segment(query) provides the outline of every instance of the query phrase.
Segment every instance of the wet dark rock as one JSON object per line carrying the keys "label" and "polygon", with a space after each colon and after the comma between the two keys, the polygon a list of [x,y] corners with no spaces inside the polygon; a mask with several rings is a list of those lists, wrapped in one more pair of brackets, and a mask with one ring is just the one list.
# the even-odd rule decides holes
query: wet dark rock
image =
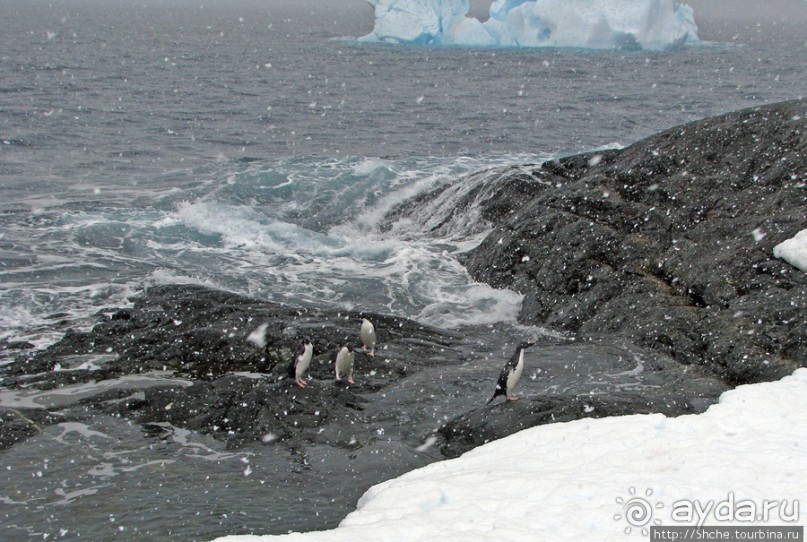
{"label": "wet dark rock", "polygon": [[[656,413],[672,416],[702,413],[730,388],[701,367],[683,366],[668,356],[614,339],[604,337],[563,345],[564,359],[557,359],[559,349],[539,340],[527,353],[525,374],[529,375],[532,367],[540,368],[540,374],[535,374],[526,381],[523,376],[515,391],[516,401],[497,399],[489,405],[479,405],[448,420],[437,430],[441,440],[441,452],[448,457],[455,457],[477,446],[533,426],[587,418]],[[565,384],[557,385],[551,375],[563,371],[578,374],[578,379],[561,379]]]}
{"label": "wet dark rock", "polygon": [[42,432],[44,427],[64,421],[63,417],[49,412],[45,410],[22,408],[17,409],[0,407],[0,450],[5,449],[19,442]]}
{"label": "wet dark rock", "polygon": [[29,342],[25,341],[10,341],[7,339],[3,339],[0,343],[0,351],[9,350],[29,350],[35,348],[35,345]]}
{"label": "wet dark rock", "polygon": [[567,422],[585,418],[597,418],[626,415],[659,413],[671,416],[701,413],[707,408],[712,396],[695,396],[691,393],[663,391],[650,399],[645,395],[636,393],[616,392],[606,395],[564,394],[502,402],[470,411],[455,418],[440,427],[439,433],[443,439],[442,452],[447,458],[456,457],[478,446],[513,434],[523,429],[545,424]]}
{"label": "wet dark rock", "polygon": [[[524,201],[544,189],[544,183],[555,181],[536,174],[534,165],[520,165],[481,171],[467,176],[463,182],[437,188],[396,205],[386,215],[379,227],[384,232],[392,230],[398,223],[416,224],[421,232],[435,236],[448,237],[457,232],[465,235],[484,232],[487,227],[487,221],[493,221],[505,216],[522,205]],[[506,184],[508,190],[501,190],[502,184]],[[481,210],[481,217],[476,216]]]}
{"label": "wet dark rock", "polygon": [[[133,308],[114,310],[88,333],[69,331],[62,340],[36,356],[7,368],[10,375],[28,375],[50,370],[73,356],[111,355],[116,358],[91,375],[109,377],[153,371],[169,371],[194,379],[213,380],[227,373],[253,371],[282,377],[286,374],[293,350],[304,337],[309,336],[314,344],[315,355],[310,372],[317,374],[317,366],[329,362],[328,357],[344,344],[357,344],[360,320],[365,315],[376,323],[379,343],[386,347],[394,343],[403,350],[396,355],[404,355],[408,347],[425,350],[451,344],[454,339],[450,333],[438,331],[409,320],[377,314],[354,312],[319,311],[258,301],[226,292],[196,286],[174,285],[151,288],[135,299]],[[423,360],[422,356],[400,364],[391,362],[398,359],[391,352],[383,351],[387,372],[405,372],[405,367],[415,367]],[[261,348],[247,338],[262,326],[266,329],[261,338],[266,344]],[[358,371],[367,363],[367,356],[360,353],[355,357]]]}
{"label": "wet dark rock", "polygon": [[[556,396],[515,401],[506,401],[488,408],[477,409],[457,417],[440,427],[439,433],[445,440],[442,450],[447,457],[456,457],[476,447],[510,435],[523,429],[546,424],[568,422],[587,417],[599,417],[657,412],[665,410],[665,403],[649,404],[643,407],[637,407],[636,398],[613,396],[607,398],[560,395]],[[670,409],[679,414],[678,409]]]}
{"label": "wet dark rock", "polygon": [[807,309],[807,274],[773,257],[773,247],[807,226],[807,101],[803,99],[740,111],[677,127],[620,150],[561,159],[530,168],[532,195],[526,198],[524,174],[493,179],[481,214],[495,227],[483,242],[464,256],[465,265],[474,278],[497,287],[515,289],[525,295],[520,321],[579,336],[616,335],[670,356],[684,364],[702,365],[731,385],[776,379],[807,363],[807,329],[799,315]]}
{"label": "wet dark rock", "polygon": [[[159,386],[148,380],[94,394],[66,410],[81,409],[127,417],[144,424],[167,423],[213,436],[235,447],[255,442],[273,442],[294,439],[316,440],[321,428],[334,420],[348,424],[367,400],[363,395],[376,393],[415,371],[446,361],[443,352],[458,340],[456,336],[404,319],[372,313],[321,311],[257,301],[233,294],[196,286],[175,285],[151,288],[133,300],[134,307],[100,313],[101,321],[89,332],[68,332],[61,341],[35,355],[3,368],[4,388],[44,391],[82,383],[89,384],[134,375],[167,374],[174,379]],[[354,385],[335,381],[333,362],[337,350],[347,343],[360,348],[358,334],[362,316],[374,321],[379,342],[374,359],[359,349],[354,356]],[[314,356],[308,373],[310,385],[302,390],[287,376],[295,347],[306,336],[314,343]],[[181,384],[173,384],[178,376],[186,380]],[[96,366],[80,369],[89,361]],[[79,369],[70,363],[82,363]]]}
{"label": "wet dark rock", "polygon": [[[626,148],[479,173],[394,208],[383,228],[392,229],[400,222],[418,222],[424,234],[447,235],[493,231],[462,259],[474,278],[525,294],[520,320],[561,332],[557,341],[592,346],[601,359],[588,352],[572,363],[561,362],[541,373],[559,379],[515,402],[483,406],[489,392],[480,393],[480,370],[487,370],[487,356],[498,358],[502,345],[517,342],[519,330],[480,328],[449,333],[390,315],[294,307],[261,301],[198,286],[178,285],[150,288],[132,300],[132,308],[111,308],[98,314],[99,323],[89,332],[68,331],[61,341],[42,351],[6,344],[0,347],[20,352],[16,362],[0,368],[4,391],[9,394],[120,380],[127,384],[105,388],[74,402],[35,409],[0,409],[3,448],[39,432],[44,425],[100,415],[127,418],[156,436],[177,427],[213,436],[234,448],[247,445],[283,446],[304,458],[307,446],[332,446],[356,458],[389,446],[406,466],[435,460],[414,450],[438,427],[439,446],[449,457],[532,425],[590,417],[656,412],[675,415],[702,411],[732,385],[778,378],[807,362],[807,327],[802,324],[807,301],[807,274],[772,256],[772,247],[804,228],[807,214],[807,103],[803,100],[743,111],[675,128]],[[367,316],[376,324],[379,344],[375,358],[356,353],[354,386],[335,382],[333,364],[337,350],[347,343],[357,344],[360,317]],[[315,344],[308,388],[301,389],[287,376],[293,349],[306,336]],[[557,384],[594,375],[596,386]],[[502,365],[490,369],[490,392]],[[379,482],[371,472],[356,484]],[[538,384],[525,378],[521,389]]]}
{"label": "wet dark rock", "polygon": [[356,423],[356,414],[362,410],[362,403],[367,402],[348,387],[334,382],[314,382],[304,389],[289,384],[289,381],[269,382],[253,377],[228,375],[211,382],[200,382],[185,388],[157,388],[146,390],[144,399],[140,404],[131,406],[137,420],[143,424],[167,423],[223,439],[233,448],[257,442],[269,444],[279,441],[298,440],[316,441],[317,430],[330,423],[347,424]]}
{"label": "wet dark rock", "polygon": [[[68,332],[60,343],[1,369],[5,393],[18,393],[23,405],[38,401],[35,394],[70,387],[72,391],[47,400],[30,415],[6,415],[3,446],[39,433],[36,425],[23,421],[30,417],[40,426],[107,415],[137,422],[150,435],[170,434],[174,427],[212,436],[234,449],[252,445],[281,446],[304,458],[311,447],[324,446],[352,456],[367,443],[378,448],[380,439],[396,449],[410,450],[411,457],[400,460],[423,464],[424,456],[415,450],[443,421],[459,414],[462,421],[449,422],[450,430],[441,430],[435,450],[451,455],[484,441],[555,419],[542,415],[498,416],[511,408],[493,405],[481,410],[500,419],[492,429],[488,420],[479,431],[470,429],[496,380],[500,366],[497,361],[486,377],[488,354],[499,356],[520,332],[506,328],[476,328],[458,332],[441,331],[404,319],[378,314],[315,310],[264,302],[198,286],[175,285],[150,288],[132,300],[132,308],[100,311],[98,324],[89,332]],[[648,356],[613,342],[574,344],[562,338],[542,339],[529,365],[550,376],[541,391],[560,385],[565,392],[548,397],[559,420],[589,415],[581,401],[609,386],[634,390],[628,395],[613,394],[597,398],[597,414],[650,412],[687,413],[714,402],[726,386],[661,355]],[[347,343],[357,344],[360,316],[367,316],[375,323],[379,341],[375,358],[356,352],[354,385],[335,381],[333,364],[337,350]],[[303,336],[315,343],[308,386],[301,390],[287,374],[294,346]],[[523,405],[541,402],[525,398]]]}

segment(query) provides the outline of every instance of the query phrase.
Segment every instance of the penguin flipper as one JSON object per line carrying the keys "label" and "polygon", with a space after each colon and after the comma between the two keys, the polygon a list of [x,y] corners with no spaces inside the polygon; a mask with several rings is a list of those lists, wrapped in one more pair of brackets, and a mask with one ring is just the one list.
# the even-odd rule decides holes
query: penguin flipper
{"label": "penguin flipper", "polygon": [[508,375],[512,372],[509,362],[502,370],[498,378],[494,394],[491,398],[486,404],[490,404],[495,398],[501,395],[506,395]]}
{"label": "penguin flipper", "polygon": [[497,397],[504,394],[504,388],[497,384],[496,388],[493,395],[488,401],[485,405],[489,405]]}

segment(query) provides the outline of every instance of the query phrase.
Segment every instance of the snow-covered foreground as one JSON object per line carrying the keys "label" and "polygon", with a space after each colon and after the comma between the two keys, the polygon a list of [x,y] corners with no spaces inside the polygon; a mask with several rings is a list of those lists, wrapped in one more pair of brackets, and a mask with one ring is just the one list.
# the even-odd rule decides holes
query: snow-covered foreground
{"label": "snow-covered foreground", "polygon": [[533,428],[478,448],[457,459],[436,463],[371,488],[361,499],[357,508],[335,530],[278,536],[235,536],[220,538],[219,542],[269,541],[444,540],[482,541],[501,540],[591,541],[646,540],[650,525],[804,526],[802,507],[807,504],[807,422],[807,368],[777,382],[743,386],[728,392],[704,414],[669,418],[659,414],[582,420]]}

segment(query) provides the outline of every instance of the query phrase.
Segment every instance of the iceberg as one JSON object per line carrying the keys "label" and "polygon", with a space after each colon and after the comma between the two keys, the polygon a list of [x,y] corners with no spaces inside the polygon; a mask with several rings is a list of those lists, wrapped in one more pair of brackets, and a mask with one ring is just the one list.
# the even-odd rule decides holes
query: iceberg
{"label": "iceberg", "polygon": [[661,50],[699,41],[693,8],[676,0],[494,0],[489,9],[489,19],[484,22],[469,16],[469,0],[367,0],[375,9],[374,30],[359,41],[419,44],[494,47],[560,47],[598,49],[634,49]]}

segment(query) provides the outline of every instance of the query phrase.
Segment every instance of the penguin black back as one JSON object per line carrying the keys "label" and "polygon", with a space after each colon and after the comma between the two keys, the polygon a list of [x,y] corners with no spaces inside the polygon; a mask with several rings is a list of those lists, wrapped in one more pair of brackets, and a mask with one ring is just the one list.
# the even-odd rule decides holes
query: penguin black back
{"label": "penguin black back", "polygon": [[[512,389],[517,382],[523,367],[523,351],[536,343],[532,341],[522,341],[517,346],[513,354],[507,361],[499,375],[494,393],[486,404],[490,404],[495,398],[501,395],[505,395],[510,400],[508,388]],[[518,366],[521,361],[522,367]]]}
{"label": "penguin black back", "polygon": [[293,379],[297,378],[296,377],[296,371],[297,365],[301,358],[305,352],[307,344],[312,344],[311,338],[305,337],[298,342],[294,348],[291,360],[288,367],[288,376]]}

